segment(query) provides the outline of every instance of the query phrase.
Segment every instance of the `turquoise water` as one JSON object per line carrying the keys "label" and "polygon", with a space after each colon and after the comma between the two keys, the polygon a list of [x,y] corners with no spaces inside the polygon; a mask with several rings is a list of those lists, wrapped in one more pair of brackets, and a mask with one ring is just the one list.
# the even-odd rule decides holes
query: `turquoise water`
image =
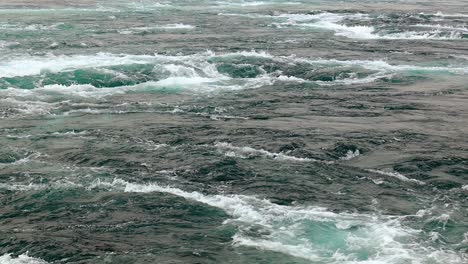
{"label": "turquoise water", "polygon": [[179,0],[157,1],[4,1],[0,1],[0,263],[191,263],[460,264],[468,261],[468,155],[467,130],[468,17],[462,1],[407,1],[185,1]]}

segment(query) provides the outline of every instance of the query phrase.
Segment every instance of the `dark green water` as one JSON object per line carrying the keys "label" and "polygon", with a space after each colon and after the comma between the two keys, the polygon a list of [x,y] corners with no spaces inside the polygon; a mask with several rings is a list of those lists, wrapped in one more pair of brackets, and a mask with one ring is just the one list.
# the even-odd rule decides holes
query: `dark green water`
{"label": "dark green water", "polygon": [[191,1],[187,0],[155,1],[4,1],[0,1],[0,264],[23,263],[257,263],[378,264],[460,264],[468,262],[468,40],[468,15],[465,1],[387,1]]}

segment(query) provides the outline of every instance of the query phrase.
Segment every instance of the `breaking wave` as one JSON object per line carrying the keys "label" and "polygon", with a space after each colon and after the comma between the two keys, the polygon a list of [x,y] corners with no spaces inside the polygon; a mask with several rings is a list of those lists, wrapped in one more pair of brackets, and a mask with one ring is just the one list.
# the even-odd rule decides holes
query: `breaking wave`
{"label": "breaking wave", "polygon": [[304,259],[326,263],[442,263],[463,263],[464,259],[455,252],[439,250],[424,245],[424,240],[419,238],[420,231],[404,226],[398,218],[377,214],[347,213],[335,213],[321,207],[309,206],[287,206],[274,204],[267,200],[245,195],[207,195],[197,192],[187,192],[177,188],[155,184],[144,184],[130,183],[116,178],[113,182],[96,182],[92,188],[107,188],[118,189],[128,192],[159,192],[168,193],[206,204],[223,210],[232,217],[224,223],[237,226],[237,232],[233,238],[233,245],[240,246],[255,247],[259,249],[273,251]]}
{"label": "breaking wave", "polygon": [[[231,217],[223,222],[236,227],[236,232],[232,238],[232,245],[240,247],[253,247],[258,249],[276,252],[311,261],[334,264],[383,263],[389,264],[412,263],[456,264],[464,263],[465,259],[458,252],[435,248],[430,244],[432,234],[408,227],[404,222],[407,217],[423,217],[426,213],[420,212],[411,216],[390,216],[379,213],[333,212],[324,207],[300,205],[278,205],[268,200],[246,195],[226,194],[227,195],[213,194],[208,195],[196,191],[190,192],[174,187],[161,185],[156,183],[133,183],[116,178],[110,181],[97,179],[91,182],[84,184],[62,181],[46,184],[11,184],[0,188],[15,191],[34,191],[52,189],[84,188],[88,190],[102,190],[135,193],[146,193],[157,192],[171,194],[221,209]],[[233,147],[228,144],[220,144],[221,148],[225,147],[229,149],[272,158],[278,157],[274,154],[266,151]],[[35,262],[30,263],[46,263],[41,260],[23,255],[17,258]],[[8,255],[3,255],[0,259],[12,261],[18,260]],[[10,262],[14,263],[28,263],[30,262]]]}
{"label": "breaking wave", "polygon": [[231,157],[235,157],[244,159],[251,158],[259,156],[273,159],[278,160],[289,161],[304,162],[317,161],[313,159],[297,157],[285,154],[286,153],[275,153],[271,152],[261,149],[257,149],[250,147],[236,147],[229,143],[224,142],[220,142],[215,144],[216,148],[221,151],[227,156]]}
{"label": "breaking wave", "polygon": [[[368,14],[360,14],[320,12],[311,14],[289,14],[269,15],[219,14],[222,15],[234,15],[245,16],[253,18],[267,18],[277,20],[273,25],[279,28],[287,27],[312,28],[333,31],[335,35],[354,39],[383,40],[447,40],[462,39],[466,38],[467,29],[464,27],[458,27],[447,25],[433,24],[427,25],[417,24],[413,25],[408,21],[403,27],[400,22],[393,24],[378,22],[387,16],[382,15],[378,17],[372,16]],[[430,30],[423,30],[427,28]]]}
{"label": "breaking wave", "polygon": [[12,88],[32,89],[37,88],[54,89],[60,86],[73,88],[80,85],[85,89],[100,88],[108,88],[130,86],[145,83],[166,86],[189,86],[200,84],[209,88],[216,88],[223,87],[235,89],[256,87],[277,82],[293,82],[298,83],[313,82],[317,84],[347,84],[372,82],[382,78],[391,78],[394,73],[407,73],[412,71],[427,72],[446,72],[456,74],[463,74],[468,72],[468,68],[458,67],[432,67],[405,65],[393,65],[381,60],[361,60],[311,59],[292,56],[274,56],[264,52],[252,51],[222,54],[216,54],[212,52],[201,53],[190,55],[171,56],[158,54],[152,55],[122,55],[107,53],[100,53],[93,55],[58,56],[50,55],[43,57],[26,57],[7,59],[0,63],[0,88]]}
{"label": "breaking wave", "polygon": [[25,254],[22,254],[17,257],[12,257],[12,254],[6,254],[2,256],[0,256],[0,263],[3,264],[45,264],[49,263],[41,259],[37,258],[30,257],[27,253],[23,253]]}

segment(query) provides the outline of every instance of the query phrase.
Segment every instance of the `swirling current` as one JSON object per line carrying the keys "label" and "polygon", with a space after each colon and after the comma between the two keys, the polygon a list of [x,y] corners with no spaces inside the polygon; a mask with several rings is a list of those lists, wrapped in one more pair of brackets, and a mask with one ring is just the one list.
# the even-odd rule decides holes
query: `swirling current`
{"label": "swirling current", "polygon": [[435,1],[363,0],[337,1],[311,0],[233,0],[99,1],[87,0],[0,0],[0,264],[94,263],[369,264],[462,264],[468,262],[468,5],[466,0]]}

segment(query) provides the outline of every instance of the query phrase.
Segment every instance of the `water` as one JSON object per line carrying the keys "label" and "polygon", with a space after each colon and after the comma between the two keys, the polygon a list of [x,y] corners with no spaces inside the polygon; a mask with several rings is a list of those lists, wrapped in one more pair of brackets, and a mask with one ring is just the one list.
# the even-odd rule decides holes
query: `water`
{"label": "water", "polygon": [[0,1],[0,263],[234,263],[460,264],[468,261],[468,141],[468,92],[468,15],[465,1],[380,1],[245,1],[149,1]]}

